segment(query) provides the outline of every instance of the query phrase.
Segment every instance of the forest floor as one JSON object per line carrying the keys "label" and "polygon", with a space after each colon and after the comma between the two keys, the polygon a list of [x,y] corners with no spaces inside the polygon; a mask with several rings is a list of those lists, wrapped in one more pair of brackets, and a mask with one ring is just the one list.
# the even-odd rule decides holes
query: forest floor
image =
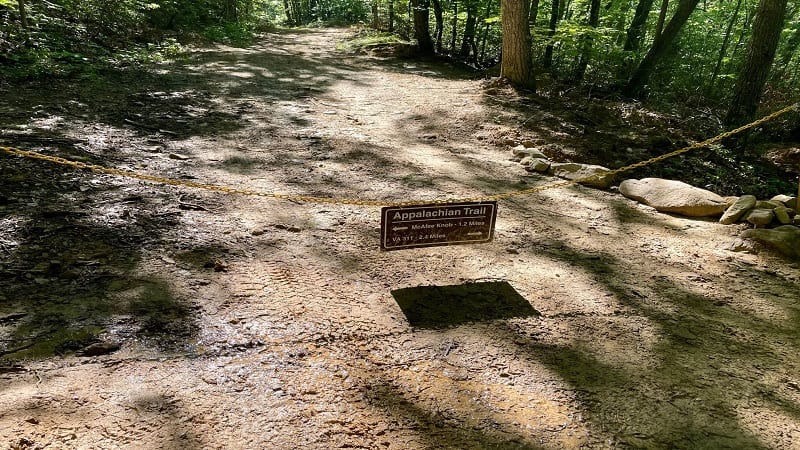
{"label": "forest floor", "polygon": [[[766,252],[733,252],[743,227],[656,213],[611,191],[572,187],[501,201],[493,243],[381,252],[378,207],[306,203],[223,194],[78,171],[49,163],[0,154],[0,445],[12,448],[363,448],[367,449],[800,448],[800,267]],[[614,156],[673,146],[702,136],[702,130],[685,131],[637,104],[586,100],[582,106],[552,94],[527,98],[441,62],[422,62],[335,50],[349,31],[325,29],[271,33],[247,49],[218,46],[193,49],[185,60],[150,70],[110,72],[87,80],[36,82],[2,88],[2,143],[93,163],[182,179],[274,192],[395,201],[460,198],[510,191],[554,181],[511,162],[511,146],[528,140],[541,146],[555,159],[586,159],[615,166]],[[98,341],[122,345],[110,354],[79,356],[81,350]]]}

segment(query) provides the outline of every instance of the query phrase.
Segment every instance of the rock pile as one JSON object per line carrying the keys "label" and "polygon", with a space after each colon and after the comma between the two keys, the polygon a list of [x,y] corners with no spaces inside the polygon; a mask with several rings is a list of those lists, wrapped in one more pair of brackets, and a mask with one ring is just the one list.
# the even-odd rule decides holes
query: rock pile
{"label": "rock pile", "polygon": [[[619,186],[620,193],[629,198],[650,206],[659,211],[693,217],[720,217],[719,222],[728,225],[739,222],[752,224],[755,228],[744,232],[741,237],[752,239],[773,247],[791,258],[800,259],[800,199],[791,196],[779,195],[767,200],[758,200],[754,195],[744,195],[740,197],[723,197],[713,192],[678,181],[655,178],[646,178],[639,180],[632,179],[624,180]],[[602,175],[610,170],[601,166],[572,163],[554,163],[537,148],[523,144],[512,148],[513,159],[521,163],[528,171],[544,173],[570,180],[580,179],[592,176],[596,177],[581,183],[585,185],[607,189],[613,182],[612,176]]]}
{"label": "rock pile", "polygon": [[527,147],[523,144],[515,147],[512,150],[515,160],[519,162],[530,172],[546,173],[550,175],[569,180],[574,180],[593,177],[580,183],[585,185],[605,189],[609,188],[613,181],[613,177],[608,175],[604,175],[609,169],[598,165],[594,165],[575,163],[557,163],[550,161],[544,153],[534,147]]}
{"label": "rock pile", "polygon": [[755,196],[749,195],[745,195],[735,200],[731,206],[727,209],[720,219],[720,223],[725,224],[732,224],[738,221],[743,221],[748,222],[758,227],[762,227],[773,224],[779,225],[800,224],[800,215],[797,215],[797,198],[784,195],[778,195],[769,200],[757,200]]}

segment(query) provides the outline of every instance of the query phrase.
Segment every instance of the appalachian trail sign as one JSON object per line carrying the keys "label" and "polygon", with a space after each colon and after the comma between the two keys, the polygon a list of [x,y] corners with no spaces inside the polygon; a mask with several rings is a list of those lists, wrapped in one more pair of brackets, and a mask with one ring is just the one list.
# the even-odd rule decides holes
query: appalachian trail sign
{"label": "appalachian trail sign", "polygon": [[395,250],[422,247],[490,242],[493,238],[497,209],[497,201],[471,202],[444,204],[432,204],[381,208],[381,250]]}

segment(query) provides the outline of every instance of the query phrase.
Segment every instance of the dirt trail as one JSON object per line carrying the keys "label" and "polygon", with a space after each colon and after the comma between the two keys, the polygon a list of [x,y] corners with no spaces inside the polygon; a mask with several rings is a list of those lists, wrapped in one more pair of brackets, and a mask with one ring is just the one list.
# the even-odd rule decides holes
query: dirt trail
{"label": "dirt trail", "polygon": [[[800,269],[770,256],[727,251],[740,229],[656,213],[610,192],[577,187],[501,202],[494,243],[385,252],[379,251],[379,208],[290,202],[223,195],[79,173],[40,163],[2,157],[0,284],[0,329],[7,349],[31,342],[42,327],[64,322],[72,340],[62,339],[54,350],[62,356],[15,360],[7,354],[0,378],[0,443],[15,448],[456,448],[460,449],[665,448],[800,448]],[[38,143],[63,155],[173,177],[277,192],[376,200],[459,198],[513,190],[551,181],[528,173],[510,159],[507,137],[544,138],[516,129],[522,113],[504,111],[470,75],[440,64],[345,54],[334,49],[344,30],[273,33],[252,47],[197,49],[188,60],[147,74],[133,73],[98,87],[34,85],[7,93],[3,113],[20,146]],[[72,354],[82,343],[75,324],[102,331],[101,338],[123,344],[111,355],[81,357]],[[416,303],[401,306],[399,290],[408,288]]]}

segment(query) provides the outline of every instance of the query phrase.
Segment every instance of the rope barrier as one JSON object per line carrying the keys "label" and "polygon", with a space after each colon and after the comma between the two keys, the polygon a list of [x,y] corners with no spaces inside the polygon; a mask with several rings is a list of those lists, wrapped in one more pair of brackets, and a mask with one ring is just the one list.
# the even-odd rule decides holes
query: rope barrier
{"label": "rope barrier", "polygon": [[547,190],[565,187],[597,180],[601,178],[612,177],[624,172],[650,165],[690,151],[708,146],[770,121],[790,111],[800,111],[800,103],[796,103],[749,123],[711,138],[656,157],[597,174],[572,180],[562,181],[521,190],[497,194],[455,199],[438,200],[396,201],[367,200],[348,198],[335,198],[267,192],[220,185],[201,183],[140,173],[132,171],[116,169],[20,149],[12,147],[0,147],[3,152],[31,159],[46,161],[80,170],[89,170],[93,172],[175,186],[180,186],[230,194],[253,196],[306,203],[313,203],[389,207],[398,207],[422,204],[436,204],[495,201],[542,192]]}

